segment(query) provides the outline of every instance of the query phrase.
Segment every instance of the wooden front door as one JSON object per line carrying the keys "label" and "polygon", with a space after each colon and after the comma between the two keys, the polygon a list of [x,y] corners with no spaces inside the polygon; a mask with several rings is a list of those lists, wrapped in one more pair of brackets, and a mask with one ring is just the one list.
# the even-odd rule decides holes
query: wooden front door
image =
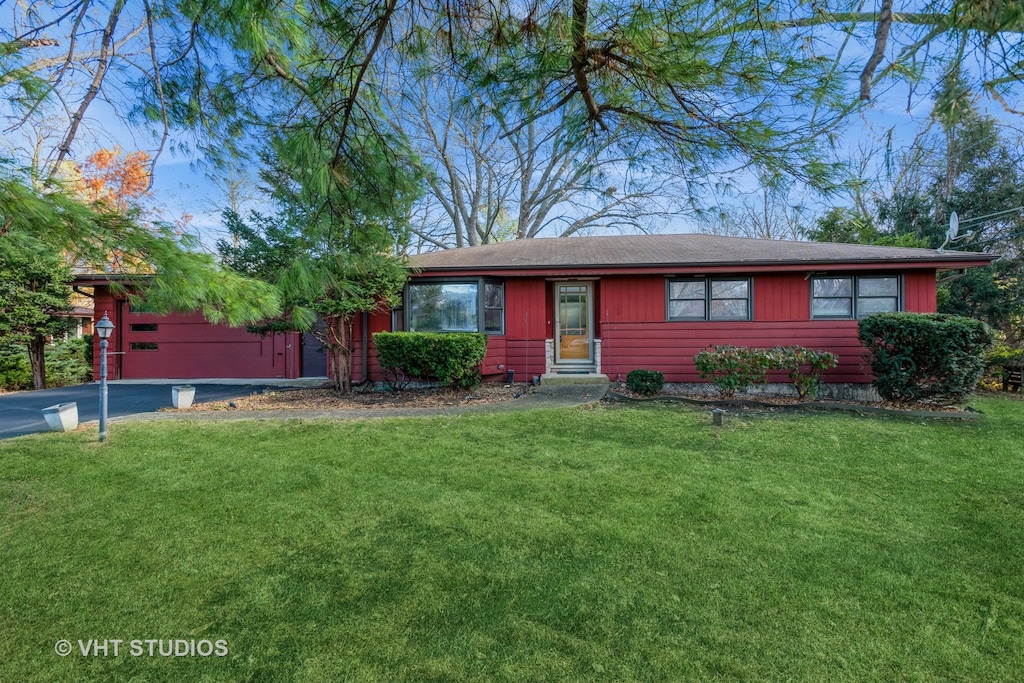
{"label": "wooden front door", "polygon": [[593,362],[592,293],[592,282],[556,282],[555,287],[555,307],[556,315],[555,328],[557,337],[555,347],[555,363],[563,363],[589,364]]}

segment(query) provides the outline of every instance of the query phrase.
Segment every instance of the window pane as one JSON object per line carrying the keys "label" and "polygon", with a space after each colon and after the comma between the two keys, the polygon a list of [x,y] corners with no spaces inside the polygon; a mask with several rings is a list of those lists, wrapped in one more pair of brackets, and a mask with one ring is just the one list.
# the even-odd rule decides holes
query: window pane
{"label": "window pane", "polygon": [[703,300],[705,296],[705,283],[702,279],[697,281],[679,281],[670,283],[670,299],[699,299]]}
{"label": "window pane", "polygon": [[477,283],[455,283],[451,284],[431,284],[409,285],[409,331],[458,332],[475,332],[479,330],[478,315]]}
{"label": "window pane", "polygon": [[485,301],[484,306],[488,308],[503,308],[503,285],[499,283],[485,283],[484,288],[484,295]]}
{"label": "window pane", "polygon": [[746,319],[748,315],[747,299],[719,299],[711,301],[711,319]]}
{"label": "window pane", "polygon": [[852,278],[848,277],[842,277],[838,278],[815,278],[812,283],[812,291],[814,297],[852,297],[853,291],[852,282]]}
{"label": "window pane", "polygon": [[484,287],[484,331],[493,334],[499,334],[503,333],[504,302],[504,284],[499,282],[485,282]]}
{"label": "window pane", "polygon": [[815,298],[812,304],[812,317],[852,317],[852,300],[848,298]]}
{"label": "window pane", "polygon": [[502,309],[494,308],[485,309],[484,315],[485,321],[485,332],[501,334],[503,328],[502,325]]}
{"label": "window pane", "polygon": [[748,280],[714,280],[711,284],[711,293],[712,299],[722,298],[739,299],[745,299],[748,295]]}
{"label": "window pane", "polygon": [[875,313],[888,312],[896,312],[898,309],[898,299],[895,297],[872,297],[870,298],[859,298],[857,304],[858,317],[864,317]]}
{"label": "window pane", "polygon": [[669,308],[669,314],[670,318],[696,318],[703,319],[705,316],[705,309],[703,297],[699,300],[690,300],[670,301]]}
{"label": "window pane", "polygon": [[863,297],[898,297],[898,278],[894,277],[863,277],[858,279],[858,296]]}

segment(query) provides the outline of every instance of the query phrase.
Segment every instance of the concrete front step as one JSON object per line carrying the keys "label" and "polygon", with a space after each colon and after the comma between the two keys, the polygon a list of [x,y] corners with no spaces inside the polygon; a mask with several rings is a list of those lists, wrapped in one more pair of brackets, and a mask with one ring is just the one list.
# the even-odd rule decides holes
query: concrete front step
{"label": "concrete front step", "polygon": [[541,376],[540,381],[541,385],[609,385],[609,379],[606,375],[598,373],[546,373]]}

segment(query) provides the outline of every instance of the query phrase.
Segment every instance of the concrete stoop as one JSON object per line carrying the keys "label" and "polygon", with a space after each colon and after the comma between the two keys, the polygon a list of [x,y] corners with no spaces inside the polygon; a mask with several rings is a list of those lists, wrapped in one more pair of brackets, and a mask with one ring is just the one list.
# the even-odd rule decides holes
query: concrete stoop
{"label": "concrete stoop", "polygon": [[540,379],[541,386],[574,385],[602,385],[606,387],[610,384],[609,376],[598,373],[571,373],[567,372],[557,373],[544,373]]}

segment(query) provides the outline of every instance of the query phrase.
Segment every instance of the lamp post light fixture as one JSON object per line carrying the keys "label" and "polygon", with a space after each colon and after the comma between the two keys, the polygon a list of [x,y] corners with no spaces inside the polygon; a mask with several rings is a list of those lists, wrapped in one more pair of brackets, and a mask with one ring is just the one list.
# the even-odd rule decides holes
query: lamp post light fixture
{"label": "lamp post light fixture", "polygon": [[95,325],[95,331],[100,337],[100,387],[99,442],[105,442],[107,435],[107,400],[108,396],[107,381],[107,356],[108,340],[115,326],[109,319],[106,313]]}

